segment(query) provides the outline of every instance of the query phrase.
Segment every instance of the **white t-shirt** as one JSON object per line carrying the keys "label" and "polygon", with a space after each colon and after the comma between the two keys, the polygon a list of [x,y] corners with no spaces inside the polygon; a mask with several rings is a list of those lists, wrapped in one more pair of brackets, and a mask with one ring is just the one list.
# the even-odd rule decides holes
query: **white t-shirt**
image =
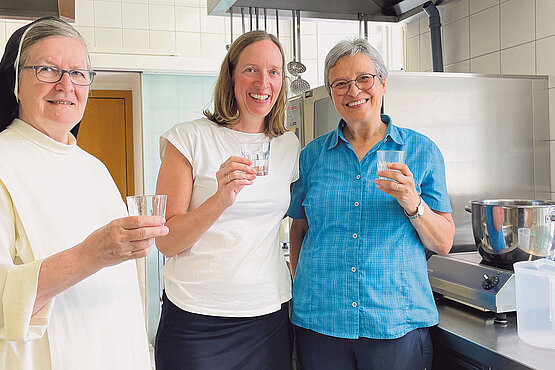
{"label": "white t-shirt", "polygon": [[[287,132],[282,136],[271,139],[269,175],[256,177],[252,185],[245,186],[237,196],[236,200],[192,247],[168,259],[163,270],[166,294],[172,302],[183,310],[204,315],[235,317],[251,317],[278,311],[282,303],[291,299],[291,284],[290,275],[279,242],[279,226],[288,208],[290,197],[290,184],[297,179],[300,144],[294,133]],[[268,138],[262,133],[258,134],[239,132],[216,124],[205,118],[178,124],[161,137],[161,156],[163,157],[168,141],[176,147],[193,166],[193,188],[189,210],[196,209],[217,191],[216,173],[222,164],[231,156],[241,156],[240,143],[248,141],[260,141]]]}

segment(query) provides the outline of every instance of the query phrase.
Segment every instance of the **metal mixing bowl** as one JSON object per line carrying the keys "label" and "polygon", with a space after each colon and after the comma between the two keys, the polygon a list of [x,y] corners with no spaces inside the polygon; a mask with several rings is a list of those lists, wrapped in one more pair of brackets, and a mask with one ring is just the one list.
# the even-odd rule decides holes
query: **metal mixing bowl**
{"label": "metal mixing bowl", "polygon": [[470,201],[470,205],[467,209],[472,215],[472,225],[475,242],[478,249],[484,260],[497,266],[504,267],[511,267],[514,262],[554,256],[555,250],[555,202],[540,200],[521,200],[501,199],[499,200],[482,200]]}

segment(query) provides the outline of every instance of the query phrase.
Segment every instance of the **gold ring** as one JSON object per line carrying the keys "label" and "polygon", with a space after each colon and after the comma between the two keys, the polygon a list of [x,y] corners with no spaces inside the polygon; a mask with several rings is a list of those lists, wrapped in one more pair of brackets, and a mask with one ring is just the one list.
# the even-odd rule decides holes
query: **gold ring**
{"label": "gold ring", "polygon": [[398,190],[399,184],[397,181],[394,189],[395,192],[399,191]]}
{"label": "gold ring", "polygon": [[228,183],[232,181],[230,177],[230,176],[229,172],[227,175]]}

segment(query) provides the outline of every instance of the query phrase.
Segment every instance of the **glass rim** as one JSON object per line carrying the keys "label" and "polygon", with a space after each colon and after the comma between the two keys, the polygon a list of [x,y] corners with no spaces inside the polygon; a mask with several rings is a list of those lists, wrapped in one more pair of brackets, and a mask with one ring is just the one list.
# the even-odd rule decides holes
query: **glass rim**
{"label": "glass rim", "polygon": [[144,195],[129,195],[125,197],[128,198],[133,199],[137,198],[141,198],[146,197],[144,198],[151,197],[167,197],[167,195],[165,194],[146,194]]}

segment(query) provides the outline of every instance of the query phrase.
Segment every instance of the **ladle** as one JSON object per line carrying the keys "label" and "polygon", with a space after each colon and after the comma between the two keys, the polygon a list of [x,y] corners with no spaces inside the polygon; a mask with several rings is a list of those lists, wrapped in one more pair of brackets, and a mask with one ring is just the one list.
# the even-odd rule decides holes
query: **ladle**
{"label": "ladle", "polygon": [[[310,90],[310,84],[305,80],[301,78],[300,74],[298,74],[296,79],[292,82],[291,87],[292,92],[296,95],[298,95]],[[300,38],[301,40],[300,21],[300,12],[301,11],[297,10],[297,25],[296,29],[297,33],[299,63],[304,69],[301,73],[306,71],[306,67],[301,63],[301,45]]]}
{"label": "ladle", "polygon": [[295,10],[292,10],[292,22],[293,28],[292,26],[293,35],[292,33],[293,39],[292,37],[293,45],[293,60],[291,61],[287,64],[287,68],[290,74],[294,76],[298,76],[297,75],[306,71],[306,67],[301,63],[297,62],[296,57],[296,48],[297,42],[296,44],[295,25]]}
{"label": "ladle", "polygon": [[230,32],[231,38],[230,36],[231,41],[229,45],[228,43],[226,46],[226,50],[230,50],[229,49],[234,40],[233,39],[233,7],[231,7],[229,8],[230,20]]}

